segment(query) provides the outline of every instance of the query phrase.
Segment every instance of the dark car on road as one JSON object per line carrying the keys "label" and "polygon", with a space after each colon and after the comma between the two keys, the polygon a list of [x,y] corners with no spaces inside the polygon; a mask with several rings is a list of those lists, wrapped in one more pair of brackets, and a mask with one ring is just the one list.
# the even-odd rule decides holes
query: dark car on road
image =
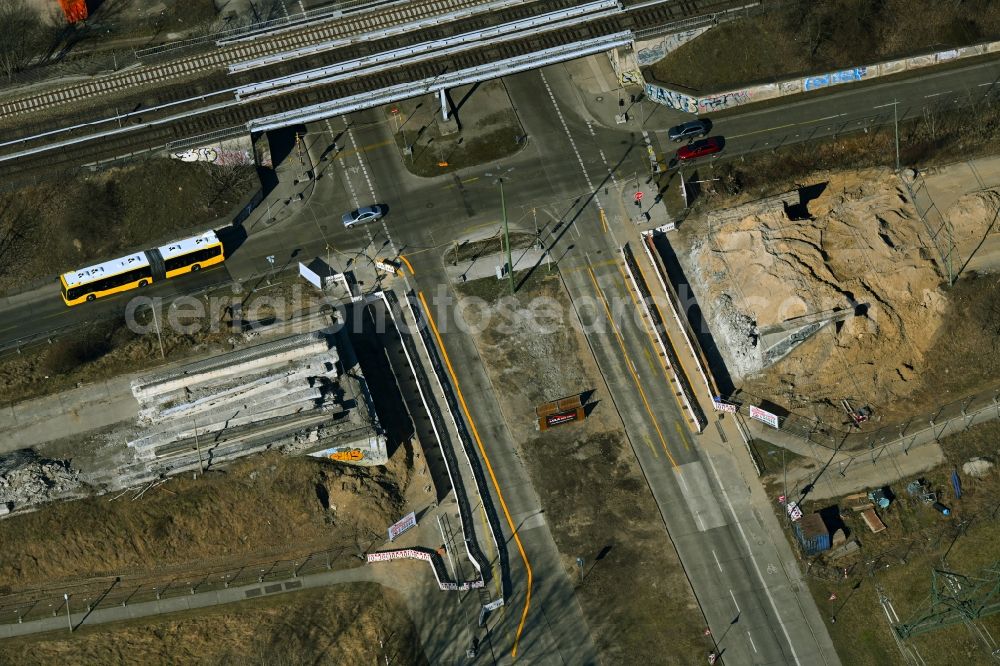
{"label": "dark car on road", "polygon": [[677,160],[683,161],[697,158],[720,152],[723,147],[723,141],[721,137],[711,137],[684,146],[678,149],[677,154]]}
{"label": "dark car on road", "polygon": [[362,224],[378,220],[385,214],[385,208],[378,204],[366,206],[344,214],[342,218],[343,223],[346,228],[350,228],[358,224]]}
{"label": "dark car on road", "polygon": [[710,133],[712,126],[711,120],[703,119],[697,119],[673,127],[668,130],[668,135],[669,139],[675,142],[695,138],[705,137]]}

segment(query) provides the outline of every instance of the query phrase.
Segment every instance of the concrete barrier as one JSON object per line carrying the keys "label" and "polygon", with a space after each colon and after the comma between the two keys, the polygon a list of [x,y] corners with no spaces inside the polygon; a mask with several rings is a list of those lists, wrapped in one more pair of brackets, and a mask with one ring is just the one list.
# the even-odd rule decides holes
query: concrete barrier
{"label": "concrete barrier", "polygon": [[638,295],[638,299],[646,315],[650,320],[668,371],[673,383],[680,389],[679,394],[683,408],[697,432],[701,433],[707,424],[707,418],[698,402],[686,373],[680,363],[676,352],[663,324],[662,320],[643,277],[638,270],[638,265],[627,243],[622,249],[626,272]]}
{"label": "concrete barrier", "polygon": [[[867,80],[965,58],[974,57],[1000,51],[1000,40],[867,65],[863,65],[836,71],[787,79],[773,83],[760,84],[706,95],[694,95],[678,91],[648,82],[644,83],[646,96],[651,100],[672,108],[694,114],[703,114],[744,105],[753,102],[822,89],[841,84]],[[652,64],[639,58],[640,65]],[[639,53],[650,54],[649,48]]]}

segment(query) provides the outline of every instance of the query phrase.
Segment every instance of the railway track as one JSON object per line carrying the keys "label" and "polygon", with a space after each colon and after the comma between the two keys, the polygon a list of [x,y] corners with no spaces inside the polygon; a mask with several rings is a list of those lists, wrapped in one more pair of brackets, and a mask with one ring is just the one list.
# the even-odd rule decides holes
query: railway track
{"label": "railway track", "polygon": [[231,63],[289,50],[298,47],[382,31],[397,35],[412,29],[413,24],[444,20],[449,15],[464,17],[488,13],[519,5],[534,4],[540,9],[543,3],[536,0],[414,0],[405,4],[397,3],[388,7],[381,5],[349,16],[336,18],[288,32],[247,37],[220,44],[212,51],[148,66],[139,66],[88,81],[0,103],[0,119],[36,112],[51,106],[77,102],[117,94],[136,87],[166,84],[187,77],[225,68]]}
{"label": "railway track", "polygon": [[[659,3],[522,38],[477,45],[446,57],[432,53],[415,62],[406,62],[386,71],[373,72],[360,71],[333,81],[318,81],[304,90],[291,90],[267,98],[236,100],[233,93],[236,86],[265,77],[285,76],[313,64],[328,65],[332,56],[337,61],[364,53],[379,53],[391,42],[368,42],[332,52],[230,76],[221,71],[187,86],[180,85],[168,95],[195,94],[167,107],[111,116],[99,123],[29,141],[9,141],[0,148],[0,176],[9,179],[37,172],[134,157],[153,151],[177,147],[193,137],[245,134],[250,120],[356,96],[477,67],[555,47],[565,47],[584,40],[605,37],[630,30],[634,32],[685,18],[684,11],[714,12],[733,7],[732,0],[693,0],[681,3]],[[521,3],[505,10],[492,24],[488,15],[473,16],[455,25],[440,25],[413,33],[407,44],[445,38],[447,34],[529,16],[535,3]],[[51,141],[65,142],[58,151],[10,157]],[[577,0],[548,0],[546,7],[568,7],[578,4]],[[99,133],[90,140],[64,144],[95,130]],[[65,124],[56,118],[54,128]]]}

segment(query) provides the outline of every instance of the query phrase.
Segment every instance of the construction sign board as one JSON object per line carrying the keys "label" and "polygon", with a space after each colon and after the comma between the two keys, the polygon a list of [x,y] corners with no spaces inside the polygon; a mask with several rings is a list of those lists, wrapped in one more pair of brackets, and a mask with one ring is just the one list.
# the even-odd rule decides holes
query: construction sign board
{"label": "construction sign board", "polygon": [[762,422],[776,429],[779,429],[779,417],[776,415],[760,408],[751,405],[749,408],[749,416]]}
{"label": "construction sign board", "polygon": [[582,407],[578,407],[577,409],[549,414],[539,418],[539,430],[544,431],[554,426],[560,425],[584,419],[584,411]]}
{"label": "construction sign board", "polygon": [[414,512],[411,512],[388,528],[388,537],[390,542],[412,528],[416,527],[417,523],[416,517]]}
{"label": "construction sign board", "polygon": [[713,408],[717,411],[728,413],[737,413],[738,407],[734,404],[722,401],[719,397],[713,397]]}

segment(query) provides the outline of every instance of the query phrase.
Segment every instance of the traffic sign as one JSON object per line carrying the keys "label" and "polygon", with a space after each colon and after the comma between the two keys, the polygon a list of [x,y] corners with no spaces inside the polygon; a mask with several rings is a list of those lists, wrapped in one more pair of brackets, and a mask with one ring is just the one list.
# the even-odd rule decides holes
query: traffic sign
{"label": "traffic sign", "polygon": [[645,194],[641,191],[637,191],[634,196],[635,201],[641,201],[644,195]]}

